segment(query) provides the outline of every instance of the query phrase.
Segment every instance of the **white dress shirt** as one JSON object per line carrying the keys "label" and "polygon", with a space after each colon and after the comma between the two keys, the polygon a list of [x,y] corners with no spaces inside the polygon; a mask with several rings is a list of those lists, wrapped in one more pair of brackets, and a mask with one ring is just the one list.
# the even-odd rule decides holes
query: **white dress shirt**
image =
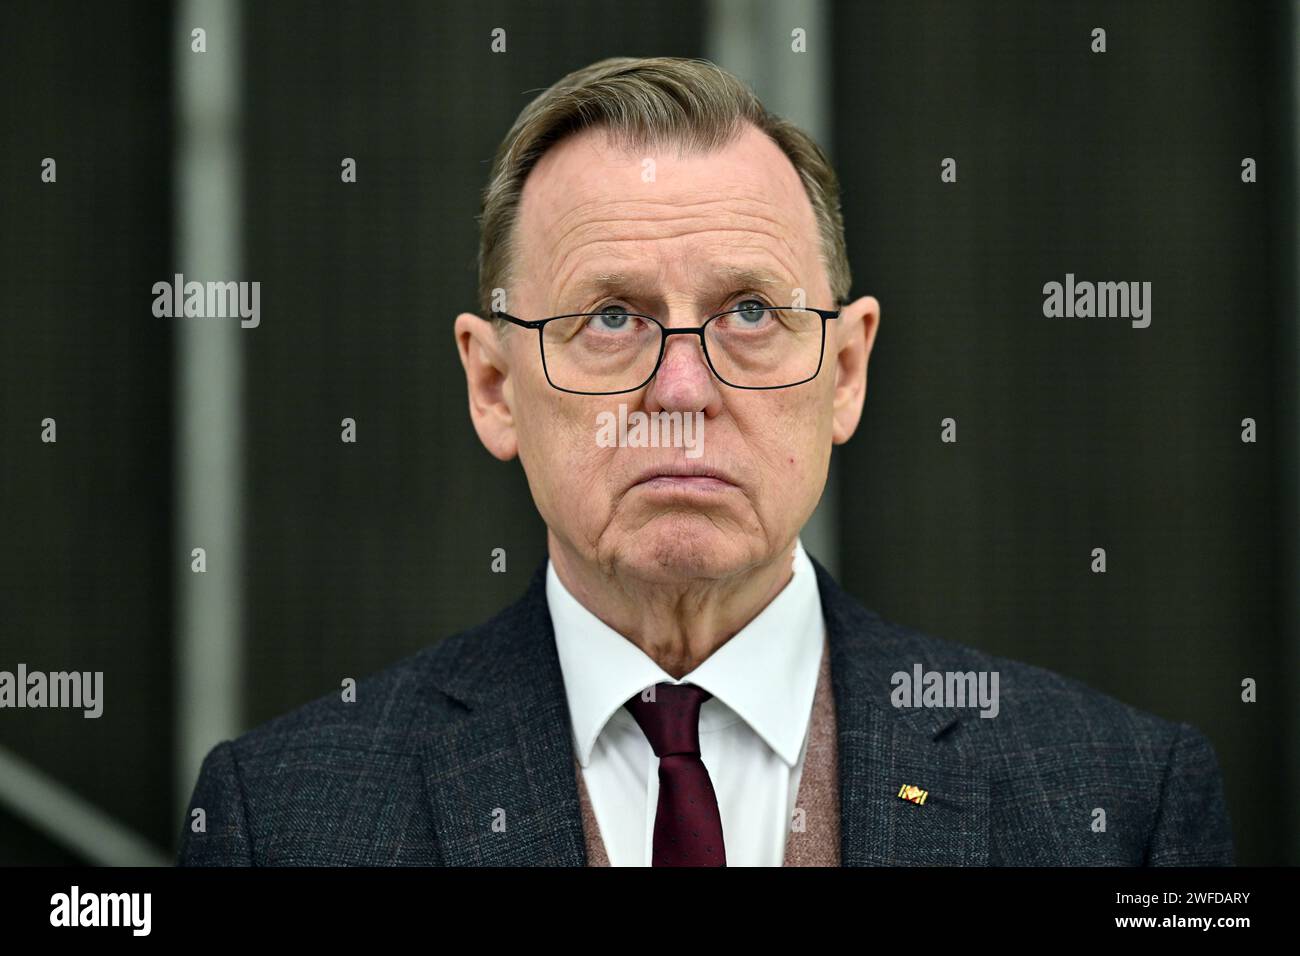
{"label": "white dress shirt", "polygon": [[575,750],[611,866],[650,866],[659,787],[658,762],[643,732],[623,704],[642,690],[661,681],[695,684],[714,695],[700,707],[700,753],[718,798],[728,866],[781,866],[802,772],[811,712],[825,638],[824,621],[815,571],[799,540],[795,542],[792,579],[753,620],[680,681],[676,681],[637,646],[601,621],[571,595],[548,560],[547,596],[571,718]]}

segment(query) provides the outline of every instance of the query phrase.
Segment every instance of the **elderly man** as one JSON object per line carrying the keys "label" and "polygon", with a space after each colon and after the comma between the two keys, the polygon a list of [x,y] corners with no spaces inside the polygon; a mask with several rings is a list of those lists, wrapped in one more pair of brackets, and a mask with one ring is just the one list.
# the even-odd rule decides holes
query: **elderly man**
{"label": "elderly man", "polygon": [[547,529],[549,557],[518,602],[485,624],[450,638],[360,683],[354,704],[327,697],[213,749],[204,763],[183,833],[182,864],[625,865],[1183,865],[1232,863],[1232,841],[1214,752],[1199,731],[1145,714],[1062,677],[920,634],[861,607],[802,547],[798,536],[823,491],[832,444],[847,442],[860,421],[880,307],[870,295],[852,299],[836,179],[819,147],[796,127],[769,114],[741,82],[702,60],[615,58],[572,73],[525,107],[499,150],[483,202],[479,314],[458,315],[454,332],[467,380],[470,416],[483,445],[504,462],[518,456]]}

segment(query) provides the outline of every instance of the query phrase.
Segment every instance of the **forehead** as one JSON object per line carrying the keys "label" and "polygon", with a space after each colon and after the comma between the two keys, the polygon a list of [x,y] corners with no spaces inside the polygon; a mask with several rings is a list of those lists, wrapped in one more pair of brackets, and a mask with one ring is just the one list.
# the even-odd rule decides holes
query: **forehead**
{"label": "forehead", "polygon": [[516,250],[524,281],[537,283],[543,293],[557,294],[582,279],[582,273],[595,271],[662,275],[667,268],[692,271],[746,267],[780,277],[797,287],[814,283],[810,270],[820,268],[817,222],[796,169],[775,142],[748,123],[735,141],[709,153],[680,153],[675,143],[628,150],[610,141],[604,129],[588,129],[566,138],[543,155],[524,184],[517,225]]}

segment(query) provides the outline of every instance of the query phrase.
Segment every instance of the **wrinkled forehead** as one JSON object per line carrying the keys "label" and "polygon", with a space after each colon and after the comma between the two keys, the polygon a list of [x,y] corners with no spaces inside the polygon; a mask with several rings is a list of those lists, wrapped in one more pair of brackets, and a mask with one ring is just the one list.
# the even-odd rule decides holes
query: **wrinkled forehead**
{"label": "wrinkled forehead", "polygon": [[815,215],[796,169],[777,144],[750,124],[734,141],[709,152],[685,152],[676,142],[630,148],[612,141],[604,129],[589,129],[565,138],[542,156],[523,185],[514,246],[522,279],[550,292],[568,283],[580,266],[634,259],[652,271],[668,260],[688,259],[698,268],[731,263],[740,255],[750,265],[777,273],[796,286],[812,285],[819,263],[819,237]]}

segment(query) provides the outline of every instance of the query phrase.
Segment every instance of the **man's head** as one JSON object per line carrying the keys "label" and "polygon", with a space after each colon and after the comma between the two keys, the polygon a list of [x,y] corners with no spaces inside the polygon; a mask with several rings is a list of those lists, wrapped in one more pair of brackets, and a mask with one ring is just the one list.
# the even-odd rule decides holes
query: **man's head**
{"label": "man's head", "polygon": [[[553,561],[598,567],[603,574],[666,584],[731,578],[785,553],[822,495],[832,443],[846,442],[857,426],[865,394],[866,367],[880,312],[870,296],[846,304],[850,283],[835,176],[817,145],[797,128],[769,114],[743,84],[714,65],[692,59],[608,59],[565,77],[526,107],[499,150],[483,206],[479,296],[485,317],[499,310],[529,321],[578,312],[651,315],[667,328],[699,326],[709,315],[731,309],[800,305],[842,312],[826,322],[824,356],[816,378],[793,387],[764,390],[735,389],[712,375],[697,335],[668,335],[659,371],[642,389],[618,395],[576,395],[552,387],[543,368],[538,332],[463,314],[456,319],[456,336],[467,376],[473,422],[488,451],[505,461],[519,454],[535,501],[550,531]],[[597,440],[602,412],[616,412],[621,402],[631,412],[703,415],[703,456],[690,458],[683,448],[610,446]],[[720,478],[645,481],[647,470],[706,469]]]}

